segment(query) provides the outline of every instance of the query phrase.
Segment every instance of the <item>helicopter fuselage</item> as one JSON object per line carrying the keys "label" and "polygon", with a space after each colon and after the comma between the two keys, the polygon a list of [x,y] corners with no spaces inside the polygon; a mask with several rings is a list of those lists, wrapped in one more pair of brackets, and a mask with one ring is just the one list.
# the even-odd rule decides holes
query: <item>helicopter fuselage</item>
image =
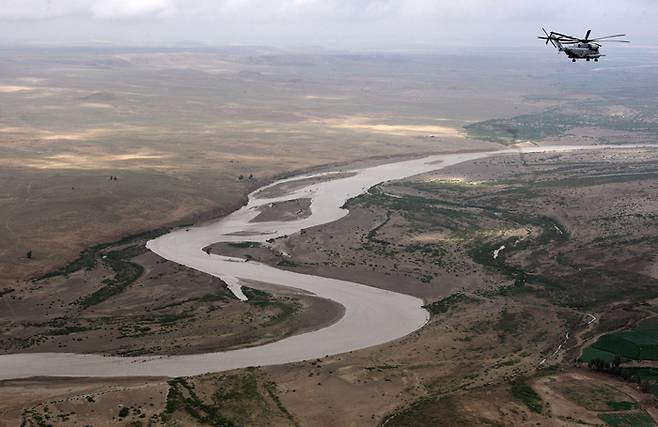
{"label": "helicopter fuselage", "polygon": [[583,59],[587,60],[594,59],[595,61],[599,58],[603,56],[599,51],[599,46],[589,43],[578,43],[571,46],[561,46],[561,50],[571,59]]}

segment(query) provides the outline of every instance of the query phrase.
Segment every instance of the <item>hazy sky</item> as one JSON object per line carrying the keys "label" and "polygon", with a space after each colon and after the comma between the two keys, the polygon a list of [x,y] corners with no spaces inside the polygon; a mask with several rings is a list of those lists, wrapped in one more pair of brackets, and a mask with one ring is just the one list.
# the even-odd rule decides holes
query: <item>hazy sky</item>
{"label": "hazy sky", "polygon": [[104,43],[139,45],[167,45],[184,43],[225,44],[250,44],[294,46],[319,45],[331,48],[377,48],[420,47],[425,48],[466,45],[477,43],[481,45],[530,45],[539,42],[532,37],[539,35],[541,26],[578,35],[591,27],[595,36],[626,32],[636,44],[658,45],[658,0],[467,0],[103,0],[0,0],[0,44],[31,43],[79,44]]}

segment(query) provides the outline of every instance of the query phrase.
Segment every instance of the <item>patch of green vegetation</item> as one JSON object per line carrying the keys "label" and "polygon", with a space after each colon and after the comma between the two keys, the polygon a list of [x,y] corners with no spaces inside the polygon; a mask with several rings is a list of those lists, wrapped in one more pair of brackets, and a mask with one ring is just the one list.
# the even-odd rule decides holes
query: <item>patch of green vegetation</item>
{"label": "patch of green vegetation", "polygon": [[542,278],[545,285],[544,294],[560,305],[582,309],[591,309],[618,301],[632,298],[636,301],[645,301],[658,296],[658,280],[636,272],[610,268],[583,268],[573,273],[560,276]]}
{"label": "patch of green vegetation", "polygon": [[[549,243],[569,240],[569,235],[567,229],[555,219],[547,216],[539,216],[525,215],[515,212],[501,210],[497,213],[505,219],[521,226],[534,226],[539,228],[543,231],[539,236],[533,239],[527,239],[521,240],[517,237],[512,237],[503,241],[497,241],[493,242],[478,240],[471,244],[471,249],[467,252],[473,261],[479,264],[496,270],[514,280],[514,287],[502,289],[501,293],[508,294],[521,289],[528,283],[547,285],[553,285],[552,281],[543,276],[529,273],[522,268],[512,265],[506,262],[507,257],[514,252],[528,250],[537,247],[544,247]],[[505,249],[495,259],[493,255],[495,251],[504,245]]]}
{"label": "patch of green vegetation", "polygon": [[658,172],[643,172],[639,173],[609,173],[604,175],[598,176],[572,177],[553,181],[545,185],[553,187],[565,187],[572,188],[580,186],[591,186],[627,182],[631,182],[647,180],[655,180],[658,176]]}
{"label": "patch of green vegetation", "polygon": [[658,319],[650,319],[642,322],[634,328],[630,330],[603,335],[593,344],[590,348],[615,355],[626,359],[637,360],[658,360]]}
{"label": "patch of green vegetation", "polygon": [[541,413],[543,410],[543,405],[540,397],[531,387],[524,378],[520,378],[511,383],[511,393],[513,397],[526,405],[532,412]]}
{"label": "patch of green vegetation", "polygon": [[636,368],[621,368],[620,375],[625,379],[638,384],[640,390],[647,393],[651,393],[658,396],[658,368],[644,367],[638,367]]}
{"label": "patch of green vegetation", "polygon": [[635,409],[637,405],[635,402],[623,401],[611,401],[607,402],[607,404],[610,409],[614,411],[627,411]]}
{"label": "patch of green vegetation", "polygon": [[372,192],[357,198],[365,207],[374,206],[387,208],[387,220],[370,231],[367,236],[370,246],[380,245],[387,246],[392,243],[376,238],[376,234],[388,221],[391,212],[396,211],[405,218],[410,221],[428,225],[434,228],[442,228],[459,233],[466,229],[479,229],[480,217],[482,213],[474,213],[470,207],[435,199],[409,195],[399,198],[390,198],[376,192]]}
{"label": "patch of green vegetation", "polygon": [[615,427],[651,427],[656,426],[652,419],[645,411],[634,411],[632,412],[613,413],[605,414],[599,414],[599,418],[609,425]]}
{"label": "patch of green vegetation", "polygon": [[114,270],[115,274],[113,278],[104,280],[101,288],[84,297],[80,298],[78,302],[82,308],[87,308],[101,303],[112,297],[121,293],[129,286],[137,280],[144,273],[144,268],[140,265],[132,262],[109,258],[103,261]]}
{"label": "patch of green vegetation", "polygon": [[[201,384],[181,378],[177,378],[170,381],[164,411],[160,416],[165,425],[178,425],[174,417],[175,412],[184,412],[195,420],[195,424],[202,424],[225,427],[252,425],[255,420],[264,420],[267,425],[272,415],[286,417],[291,425],[297,425],[293,417],[287,410],[280,400],[276,384],[263,377],[256,368],[248,368],[237,372],[198,380]],[[209,392],[200,393],[196,391],[200,386]]]}
{"label": "patch of green vegetation", "polygon": [[[407,196],[400,198],[384,197],[375,191],[358,199],[365,207],[374,206],[398,213],[408,221],[425,226],[430,230],[441,230],[465,240],[468,254],[474,262],[499,272],[512,280],[512,286],[499,286],[495,291],[495,295],[512,295],[520,292],[532,293],[557,305],[582,310],[594,310],[611,302],[631,297],[638,301],[658,297],[658,280],[633,271],[624,271],[618,268],[592,268],[574,263],[569,252],[559,251],[558,262],[562,268],[545,268],[549,251],[570,239],[569,230],[557,220],[546,215],[537,215],[522,209],[503,209],[509,198],[527,200],[539,188],[550,186],[554,179],[536,182],[535,176],[531,182],[517,180],[512,183],[501,183],[485,194],[481,190],[460,188],[456,190],[450,184],[432,185],[425,183],[412,184],[413,188],[431,195],[431,197]],[[510,237],[504,240],[494,240],[481,230],[483,217],[497,223],[504,223],[506,228],[530,228],[542,230],[539,235],[531,238]],[[518,252],[524,254],[521,258],[531,260],[529,265],[516,265]],[[507,246],[495,259],[492,253],[503,245]],[[608,240],[600,242],[607,247],[612,243]],[[390,246],[378,245],[380,252]],[[601,174],[610,173],[602,167]],[[430,277],[422,276],[421,280],[427,281]],[[474,216],[475,221],[471,221],[469,215]],[[411,247],[415,250],[421,247]]]}
{"label": "patch of green vegetation", "polygon": [[232,400],[236,401],[247,400],[256,400],[260,399],[260,396],[258,388],[258,379],[253,369],[249,369],[243,374],[227,375],[221,377],[221,385],[216,391],[214,396],[217,401],[223,401]]}
{"label": "patch of green vegetation", "polygon": [[440,258],[444,257],[447,253],[446,249],[439,245],[435,243],[426,243],[424,244],[413,244],[405,246],[404,250],[407,252],[419,252],[424,255],[429,256],[433,258]]}
{"label": "patch of green vegetation", "polygon": [[143,254],[147,251],[145,245],[136,245],[128,246],[124,248],[108,252],[104,255],[104,259],[115,260],[121,260],[130,259]]}
{"label": "patch of green vegetation", "polygon": [[442,314],[447,312],[454,307],[461,304],[468,304],[473,303],[479,300],[475,298],[461,293],[456,293],[440,300],[424,306],[431,314],[436,315]]}
{"label": "patch of green vegetation", "polygon": [[216,293],[214,294],[206,294],[199,298],[199,301],[204,302],[217,302],[219,301],[224,302],[228,302],[231,298],[227,297],[226,293],[222,293],[218,294]]}
{"label": "patch of green vegetation", "polygon": [[93,246],[81,252],[79,257],[66,266],[45,274],[35,279],[38,281],[54,277],[71,274],[81,269],[90,270],[96,266],[98,254],[101,250],[106,248],[111,245],[108,243]]}
{"label": "patch of green vegetation", "polygon": [[621,367],[622,358],[616,357],[612,364],[599,359],[593,359],[589,364],[590,369],[602,372],[622,378],[623,380],[637,384],[640,390],[645,393],[652,393],[658,397],[658,368],[644,367]]}
{"label": "patch of green vegetation", "polygon": [[52,424],[45,419],[43,415],[37,412],[33,409],[25,410],[22,415],[22,419],[21,426],[26,426],[33,427],[31,426],[42,427],[50,427]]}
{"label": "patch of green vegetation", "polygon": [[561,135],[572,129],[582,127],[591,127],[609,129],[621,131],[642,132],[658,134],[658,123],[652,120],[643,120],[639,118],[635,118],[612,116],[590,112],[583,114],[573,114],[555,109],[546,111],[518,116],[507,119],[496,119],[475,123],[465,126],[469,137],[507,144],[515,143],[520,140],[538,140],[553,136]]}
{"label": "patch of green vegetation", "polygon": [[641,380],[658,381],[658,368],[646,367],[630,367],[628,368],[623,368],[624,370],[632,375],[637,376]]}
{"label": "patch of green vegetation", "polygon": [[189,303],[199,302],[203,303],[214,302],[226,302],[230,301],[230,297],[223,293],[219,293],[217,294],[206,294],[198,298],[188,298],[166,304],[153,308],[153,311],[158,311],[179,306]]}
{"label": "patch of green vegetation", "polygon": [[234,242],[228,243],[229,246],[239,248],[255,248],[260,247],[260,244],[257,242],[243,241],[245,242]]}
{"label": "patch of green vegetation", "polygon": [[[128,236],[117,241],[95,245],[81,252],[79,257],[68,265],[48,273],[35,279],[37,281],[59,276],[71,274],[82,269],[91,270],[97,265],[97,261],[102,251],[108,247],[125,245],[140,240],[148,240],[156,238],[170,231],[169,227],[155,230],[149,231]],[[114,251],[119,259],[126,258],[119,255],[122,251]]]}
{"label": "patch of green vegetation", "polygon": [[380,224],[373,228],[367,233],[366,237],[368,241],[372,243],[388,245],[390,242],[382,240],[376,238],[378,231],[384,227],[390,222],[391,216],[390,212],[387,211],[385,220]]}
{"label": "patch of green vegetation", "polygon": [[555,110],[533,114],[522,115],[509,119],[495,119],[471,124],[465,126],[468,136],[472,138],[492,141],[502,143],[513,143],[519,140],[536,140],[552,136],[560,135],[568,130],[578,126],[579,122],[576,115],[563,114]]}
{"label": "patch of green vegetation", "polygon": [[615,359],[616,355],[612,353],[605,351],[600,350],[592,347],[589,347],[584,349],[580,360],[586,363],[589,363],[596,359],[604,361],[610,363]]}
{"label": "patch of green vegetation", "polygon": [[243,285],[242,289],[244,294],[248,299],[250,301],[257,301],[268,300],[271,296],[269,293],[253,288],[248,287]]}
{"label": "patch of green vegetation", "polygon": [[248,299],[248,303],[261,309],[272,308],[276,309],[279,312],[267,322],[260,326],[270,326],[288,319],[295,315],[299,309],[299,305],[293,302],[289,302],[285,301],[280,298],[275,298],[269,293],[252,288],[242,286],[243,292]]}
{"label": "patch of green vegetation", "polygon": [[[450,396],[440,397],[434,395],[430,395],[417,400],[407,407],[391,414],[384,418],[378,427],[400,427],[434,425],[445,425],[447,420],[453,426],[465,426],[469,425],[468,420],[463,418],[460,413],[456,410],[457,407]],[[443,413],[438,417],[434,415],[435,407],[450,408],[450,419],[446,420]]]}
{"label": "patch of green vegetation", "polygon": [[277,263],[277,266],[284,267],[292,268],[297,267],[297,264],[291,261],[286,259],[283,259]]}
{"label": "patch of green vegetation", "polygon": [[35,280],[41,280],[53,277],[70,274],[84,268],[90,270],[96,266],[99,259],[114,271],[114,278],[103,280],[101,288],[85,296],[78,299],[77,303],[84,309],[101,303],[114,296],[119,294],[138,279],[144,273],[144,267],[128,260],[142,254],[146,251],[143,244],[133,245],[105,253],[103,251],[110,247],[127,245],[136,241],[152,239],[170,231],[164,228],[128,236],[113,242],[96,245],[84,250],[77,259],[68,265],[44,275]]}
{"label": "patch of green vegetation", "polygon": [[616,388],[604,383],[581,381],[562,383],[559,387],[561,393],[566,397],[586,409],[596,412],[608,412],[612,410],[629,410],[634,408],[635,402],[629,398],[627,394]]}
{"label": "patch of green vegetation", "polygon": [[193,387],[184,378],[177,378],[169,381],[169,390],[167,395],[164,413],[162,415],[163,421],[167,422],[172,414],[179,410],[183,410],[194,419],[200,423],[218,427],[233,427],[238,425],[233,421],[223,416],[220,411],[220,407],[207,404],[197,395]]}
{"label": "patch of green vegetation", "polygon": [[264,387],[270,397],[275,403],[277,407],[288,419],[294,426],[300,426],[296,421],[291,413],[287,409],[283,404],[280,398],[278,393],[278,389],[276,383],[269,381],[264,384]]}

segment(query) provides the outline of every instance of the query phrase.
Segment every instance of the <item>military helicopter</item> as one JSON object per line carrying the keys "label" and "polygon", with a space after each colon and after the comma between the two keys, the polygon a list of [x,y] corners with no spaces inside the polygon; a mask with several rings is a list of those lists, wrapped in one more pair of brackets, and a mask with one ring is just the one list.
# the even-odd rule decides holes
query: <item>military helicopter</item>
{"label": "military helicopter", "polygon": [[588,30],[584,39],[579,38],[551,31],[550,34],[543,28],[542,29],[547,37],[540,36],[539,39],[546,40],[546,44],[550,43],[557,48],[559,52],[564,52],[574,63],[578,59],[585,59],[587,62],[593,59],[596,63],[600,57],[605,56],[599,53],[599,49],[602,45],[598,42],[612,42],[629,43],[629,40],[617,40],[614,38],[627,36],[625,34],[613,35],[590,39],[591,30]]}

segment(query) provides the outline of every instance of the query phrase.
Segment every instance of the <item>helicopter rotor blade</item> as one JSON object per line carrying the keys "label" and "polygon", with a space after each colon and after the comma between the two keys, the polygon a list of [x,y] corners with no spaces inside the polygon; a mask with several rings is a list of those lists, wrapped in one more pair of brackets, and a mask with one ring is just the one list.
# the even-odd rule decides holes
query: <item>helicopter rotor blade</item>
{"label": "helicopter rotor blade", "polygon": [[589,36],[590,36],[592,30],[590,29],[589,29],[586,34],[584,41],[587,42],[589,40]]}
{"label": "helicopter rotor blade", "polygon": [[611,38],[622,37],[626,36],[626,34],[619,34],[617,35],[613,35],[607,36],[597,37],[591,40],[594,40],[592,41],[598,40],[602,40]]}
{"label": "helicopter rotor blade", "polygon": [[568,35],[555,32],[553,32],[551,33],[555,36],[559,36],[560,39],[568,39],[576,41],[581,40],[576,37],[570,36]]}

